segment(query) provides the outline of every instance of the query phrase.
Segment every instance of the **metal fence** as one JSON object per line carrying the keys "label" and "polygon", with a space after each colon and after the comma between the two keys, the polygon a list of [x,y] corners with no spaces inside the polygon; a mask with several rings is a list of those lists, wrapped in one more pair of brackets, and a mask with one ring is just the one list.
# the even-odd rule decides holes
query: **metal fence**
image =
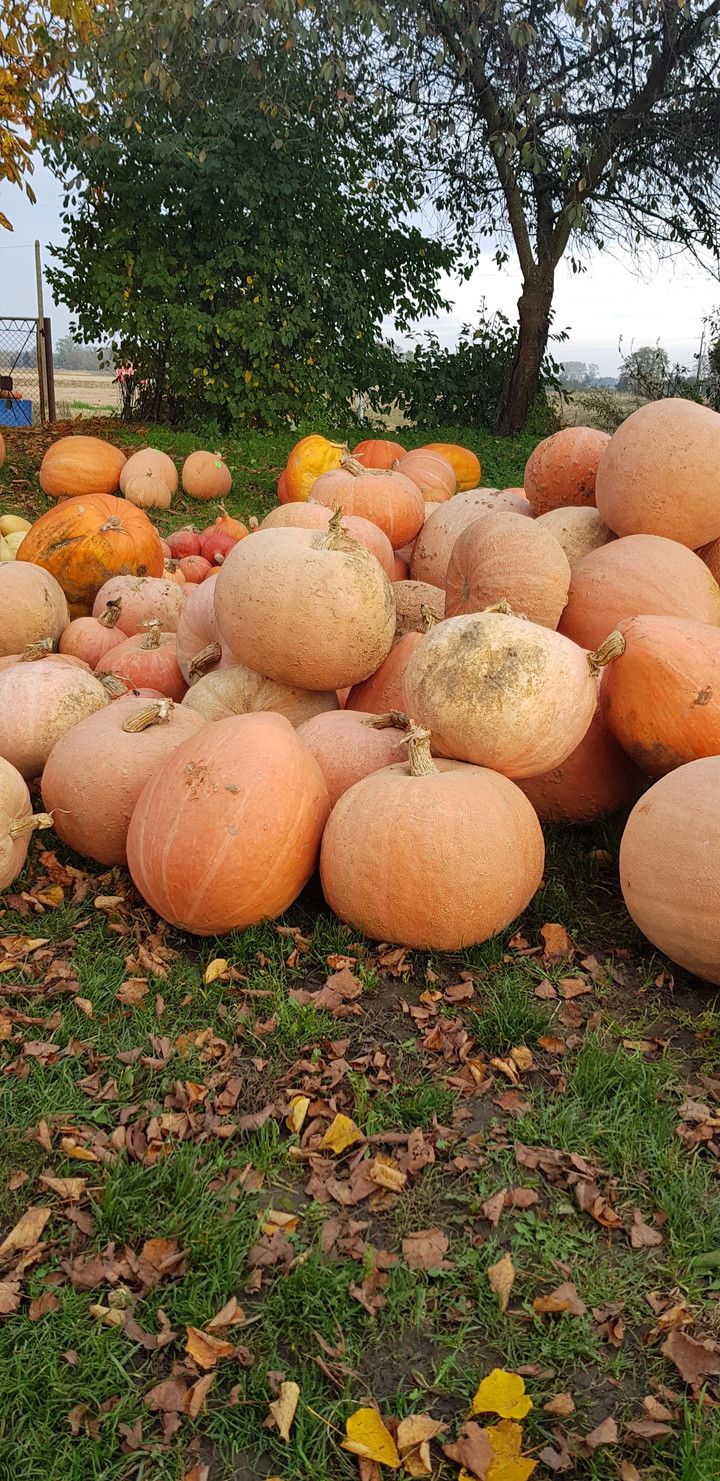
{"label": "metal fence", "polygon": [[54,419],[55,415],[49,319],[37,318],[0,317],[0,425],[27,426]]}

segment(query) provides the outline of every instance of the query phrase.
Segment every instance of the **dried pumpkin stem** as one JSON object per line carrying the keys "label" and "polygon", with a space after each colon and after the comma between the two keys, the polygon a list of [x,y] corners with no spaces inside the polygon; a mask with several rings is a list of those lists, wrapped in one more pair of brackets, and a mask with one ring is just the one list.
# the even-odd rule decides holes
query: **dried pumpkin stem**
{"label": "dried pumpkin stem", "polygon": [[213,642],[195,654],[188,666],[189,679],[200,677],[221,660],[222,650],[220,643]]}
{"label": "dried pumpkin stem", "polygon": [[166,697],[147,706],[127,718],[122,727],[123,731],[129,733],[138,733],[156,724],[166,723],[170,721],[175,704],[171,698]]}
{"label": "dried pumpkin stem", "polygon": [[117,624],[121,615],[122,603],[120,598],[108,600],[105,609],[98,619],[98,620],[105,628],[110,629],[114,628]]}
{"label": "dried pumpkin stem", "polygon": [[329,522],[328,530],[319,543],[319,548],[328,550],[343,551],[356,554],[361,547],[359,542],[351,538],[342,526],[343,506],[337,506],[334,510]]}
{"label": "dried pumpkin stem", "polygon": [[108,531],[119,531],[125,533],[125,530],[120,518],[114,514],[108,521],[99,528],[99,533],[104,533]]}
{"label": "dried pumpkin stem", "polygon": [[528,620],[527,615],[523,613],[515,612],[506,598],[504,598],[482,610],[485,612],[495,612],[516,617],[522,620]]}
{"label": "dried pumpkin stem", "polygon": [[27,645],[18,659],[20,663],[37,661],[47,656],[53,649],[52,639],[48,637]]}
{"label": "dried pumpkin stem", "polygon": [[13,819],[8,825],[8,833],[13,840],[38,830],[46,829],[53,826],[53,817],[47,813],[38,813],[23,819]]}
{"label": "dried pumpkin stem", "polygon": [[614,630],[595,652],[588,653],[587,656],[591,674],[594,678],[605,667],[624,653],[626,645],[624,637],[618,630]]}
{"label": "dried pumpkin stem", "polygon": [[145,638],[141,646],[143,650],[157,649],[160,645],[161,631],[161,625],[159,619],[155,618],[148,620],[141,625],[148,630]]}
{"label": "dried pumpkin stem", "polygon": [[386,469],[368,468],[352,455],[348,452],[343,457],[341,461],[341,468],[354,476],[383,476],[387,471]]}
{"label": "dried pumpkin stem", "polygon": [[106,672],[96,672],[95,678],[97,677],[111,700],[115,700],[129,693],[127,686],[117,675]]}
{"label": "dried pumpkin stem", "polygon": [[369,715],[360,722],[364,725],[373,729],[394,728],[407,730],[412,723],[404,712],[397,710],[391,710],[379,715]]}
{"label": "dried pumpkin stem", "polygon": [[430,631],[436,624],[438,620],[436,613],[425,603],[421,603],[420,608],[420,613],[422,621],[422,631],[424,634]]}
{"label": "dried pumpkin stem", "polygon": [[416,725],[413,721],[409,721],[409,731],[399,744],[407,744],[409,753],[410,775],[415,776],[437,774],[438,770],[432,759],[430,747],[431,732],[427,729]]}

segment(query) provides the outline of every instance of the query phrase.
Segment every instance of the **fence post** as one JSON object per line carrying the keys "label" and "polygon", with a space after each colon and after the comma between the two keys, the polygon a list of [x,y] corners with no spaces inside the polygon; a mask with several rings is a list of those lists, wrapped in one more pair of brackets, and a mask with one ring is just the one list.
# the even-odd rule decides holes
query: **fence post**
{"label": "fence post", "polygon": [[47,405],[46,386],[46,363],[43,336],[43,321],[39,316],[36,322],[36,358],[39,393],[39,401],[40,423],[44,424],[47,420],[46,409]]}
{"label": "fence post", "polygon": [[56,408],[51,324],[51,319],[46,316],[43,320],[43,342],[45,362],[45,377],[47,392],[47,411],[48,419],[52,424],[57,420],[56,413]]}

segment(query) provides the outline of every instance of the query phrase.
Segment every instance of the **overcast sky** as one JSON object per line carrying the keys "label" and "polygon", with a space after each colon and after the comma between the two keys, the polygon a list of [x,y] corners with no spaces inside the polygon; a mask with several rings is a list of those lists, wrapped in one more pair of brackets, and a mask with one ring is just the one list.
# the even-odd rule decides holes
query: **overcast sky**
{"label": "overcast sky", "polygon": [[[720,302],[720,284],[686,255],[647,269],[639,276],[625,256],[606,253],[594,255],[585,274],[573,275],[568,264],[558,269],[555,299],[556,327],[570,330],[570,340],[555,348],[558,358],[598,363],[602,375],[618,373],[618,339],[622,335],[624,348],[654,343],[659,339],[672,358],[690,365],[699,345],[703,316]],[[40,240],[44,263],[50,262],[49,246],[61,240],[60,214],[61,190],[53,175],[38,162],[32,184],[39,200],[33,207],[15,186],[0,185],[0,207],[14,224],[13,234],[0,230],[0,314],[34,316],[36,299],[33,242]],[[501,309],[514,321],[520,285],[519,275],[511,263],[499,272],[489,254],[467,283],[446,283],[445,292],[454,304],[453,312],[432,323],[442,342],[453,343],[461,324],[474,321],[480,300],[484,297],[490,310]],[[51,315],[54,338],[69,332],[70,315],[65,306],[55,306],[46,287],[44,312]]]}

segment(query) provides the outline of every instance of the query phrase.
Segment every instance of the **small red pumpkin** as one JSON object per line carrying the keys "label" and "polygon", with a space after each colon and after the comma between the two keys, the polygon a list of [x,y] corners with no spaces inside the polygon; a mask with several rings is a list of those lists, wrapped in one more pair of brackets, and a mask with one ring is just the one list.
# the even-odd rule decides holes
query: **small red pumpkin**
{"label": "small red pumpkin", "polygon": [[155,619],[145,624],[147,632],[135,634],[103,657],[101,671],[115,675],[130,689],[144,687],[155,689],[179,703],[187,692],[187,685],[177,662],[175,632],[161,632],[159,620]]}

